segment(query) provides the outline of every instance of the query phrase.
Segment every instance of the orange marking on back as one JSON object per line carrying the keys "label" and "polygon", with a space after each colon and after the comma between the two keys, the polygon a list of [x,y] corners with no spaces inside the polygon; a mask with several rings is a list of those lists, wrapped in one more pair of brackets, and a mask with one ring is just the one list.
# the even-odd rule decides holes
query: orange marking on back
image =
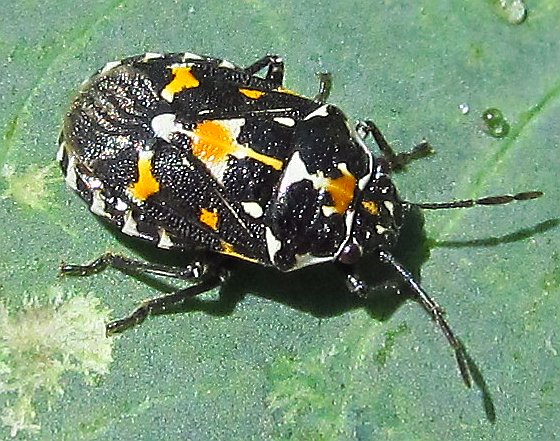
{"label": "orange marking on back", "polygon": [[223,254],[245,260],[251,262],[255,263],[259,261],[257,259],[246,256],[236,251],[235,250],[233,245],[222,240],[221,245],[221,249],[219,252]]}
{"label": "orange marking on back", "polygon": [[343,174],[341,176],[330,180],[326,187],[333,200],[335,212],[342,214],[348,209],[354,197],[354,193],[356,186],[356,178],[347,170],[345,166],[339,165],[339,168]]}
{"label": "orange marking on back", "polygon": [[202,208],[199,216],[199,220],[206,225],[216,232],[218,228],[219,218],[218,213],[216,209],[210,210]]}
{"label": "orange marking on back", "polygon": [[379,214],[379,206],[376,202],[372,201],[362,201],[361,203],[365,210],[374,216]]}
{"label": "orange marking on back", "polygon": [[194,155],[202,161],[206,163],[210,162],[215,163],[223,162],[227,160],[227,155],[233,154],[237,148],[233,138],[229,130],[217,121],[208,120],[200,123],[193,129],[194,136],[192,144],[192,150]]}
{"label": "orange marking on back", "polygon": [[192,151],[195,156],[205,163],[222,163],[226,161],[229,154],[239,158],[248,157],[271,167],[277,170],[281,170],[283,165],[282,161],[276,158],[259,153],[248,147],[238,144],[235,140],[233,135],[227,126],[219,121],[208,120],[200,123],[194,128],[193,133]]}
{"label": "orange marking on back", "polygon": [[152,151],[146,152],[141,151],[139,155],[137,166],[138,170],[138,177],[137,181],[129,186],[129,189],[132,194],[132,196],[141,201],[145,201],[149,197],[159,191],[160,187],[159,183],[152,173],[152,168],[151,159],[153,155]]}
{"label": "orange marking on back", "polygon": [[265,95],[265,92],[263,91],[252,89],[248,89],[240,88],[239,91],[242,94],[252,99],[258,99]]}
{"label": "orange marking on back", "polygon": [[198,87],[200,83],[198,79],[193,74],[190,67],[172,67],[173,78],[166,86],[161,93],[168,97],[172,97],[176,94],[186,89],[190,88],[194,88]]}

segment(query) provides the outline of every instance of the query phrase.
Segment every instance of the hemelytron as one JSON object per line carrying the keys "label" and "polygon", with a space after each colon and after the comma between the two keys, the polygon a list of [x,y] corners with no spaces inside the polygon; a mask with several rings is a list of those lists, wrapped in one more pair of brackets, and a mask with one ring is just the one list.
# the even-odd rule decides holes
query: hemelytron
{"label": "hemelytron", "polygon": [[[442,310],[391,253],[408,209],[412,206],[427,209],[453,208],[500,204],[539,197],[538,191],[444,203],[417,204],[401,200],[391,180],[391,172],[431,152],[425,141],[408,153],[395,153],[374,123],[368,121],[351,124],[339,108],[326,102],[330,87],[330,76],[321,74],[319,93],[311,99],[283,87],[284,64],[279,56],[266,56],[245,69],[220,59],[185,53],[163,54],[150,53],[109,63],[83,84],[64,121],[58,157],[68,185],[84,199],[92,211],[125,234],[151,243],[156,247],[173,250],[202,250],[206,257],[177,268],[106,254],[86,265],[61,265],[62,274],[89,275],[108,266],[198,282],[190,288],[144,302],[130,316],[107,324],[107,333],[119,332],[144,320],[149,315],[220,285],[229,274],[223,264],[233,257],[287,272],[318,263],[330,264],[341,270],[352,293],[366,297],[368,289],[353,267],[364,254],[374,255],[396,273],[444,333],[453,348],[463,379],[471,385],[465,351],[443,316]],[[381,152],[375,157],[366,143],[371,136]]]}

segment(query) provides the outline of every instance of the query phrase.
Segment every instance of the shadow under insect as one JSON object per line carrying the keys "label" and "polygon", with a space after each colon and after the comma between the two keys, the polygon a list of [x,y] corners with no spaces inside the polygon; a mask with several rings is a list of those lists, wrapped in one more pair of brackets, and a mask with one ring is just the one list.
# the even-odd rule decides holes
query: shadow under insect
{"label": "shadow under insect", "polygon": [[[338,316],[356,308],[365,308],[374,320],[387,320],[412,293],[390,266],[382,263],[373,256],[365,256],[357,263],[357,271],[369,287],[367,298],[356,297],[348,292],[343,273],[333,264],[318,265],[287,273],[225,257],[223,262],[231,275],[219,288],[209,290],[178,281],[170,284],[169,280],[139,272],[124,270],[123,272],[140,280],[164,296],[184,290],[193,290],[193,295],[185,297],[180,301],[149,315],[163,315],[199,311],[210,315],[223,316],[230,315],[242,299],[248,294],[275,301],[319,318]],[[499,243],[515,242],[557,227],[560,223],[560,219],[550,219],[531,228],[527,228],[499,237],[481,238],[465,241],[430,242],[425,235],[423,212],[413,205],[407,213],[396,246],[392,251],[395,257],[412,275],[416,281],[420,281],[420,269],[429,258],[431,248],[440,246],[463,247],[493,246]],[[173,267],[180,267],[197,258],[197,253],[159,250],[148,244],[123,235],[112,227],[107,226],[115,237],[149,262],[155,262]],[[480,391],[486,417],[492,424],[496,419],[496,412],[489,389],[479,368],[465,348],[461,347],[471,379]]]}

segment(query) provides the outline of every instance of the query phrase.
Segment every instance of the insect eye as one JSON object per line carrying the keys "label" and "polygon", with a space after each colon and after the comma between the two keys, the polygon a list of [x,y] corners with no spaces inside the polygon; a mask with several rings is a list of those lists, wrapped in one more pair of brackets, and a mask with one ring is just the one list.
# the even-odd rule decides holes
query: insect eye
{"label": "insect eye", "polygon": [[338,261],[344,264],[349,264],[347,265],[355,264],[362,256],[362,248],[358,245],[354,243],[350,243],[345,246],[341,252],[338,257]]}

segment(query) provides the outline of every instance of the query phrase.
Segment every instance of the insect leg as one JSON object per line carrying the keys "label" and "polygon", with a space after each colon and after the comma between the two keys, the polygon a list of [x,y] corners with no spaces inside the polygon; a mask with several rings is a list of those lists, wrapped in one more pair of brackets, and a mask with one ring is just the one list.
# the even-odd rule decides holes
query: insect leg
{"label": "insect leg", "polygon": [[370,292],[373,290],[390,290],[394,291],[399,289],[400,285],[394,280],[390,280],[375,284],[373,287],[360,278],[360,276],[356,274],[352,266],[346,265],[339,265],[338,267],[343,271],[345,278],[347,289],[351,294],[365,299],[369,298]]}
{"label": "insect leg", "polygon": [[319,90],[318,94],[314,98],[314,100],[323,103],[327,100],[330,94],[332,87],[332,77],[331,73],[327,72],[321,72],[316,74],[319,79]]}
{"label": "insect leg", "polygon": [[452,331],[450,326],[445,319],[441,308],[424,290],[414,279],[411,273],[407,270],[388,252],[384,250],[379,250],[378,254],[381,261],[391,265],[399,274],[402,279],[415,295],[416,298],[439,327],[447,339],[454,351],[460,372],[465,383],[470,388],[472,383],[467,361],[467,356],[464,348],[462,344]]}
{"label": "insect leg", "polygon": [[283,60],[280,56],[276,55],[267,55],[244,69],[247,74],[253,75],[264,68],[268,68],[266,79],[272,82],[274,87],[278,87],[282,86],[283,82],[284,74],[284,64]]}
{"label": "insect leg", "polygon": [[228,274],[225,270],[221,271],[203,262],[194,262],[183,267],[170,266],[139,261],[110,253],[106,253],[88,264],[79,265],[61,264],[60,271],[62,275],[79,276],[86,276],[98,273],[109,267],[115,268],[120,270],[186,280],[199,280],[198,284],[172,293],[144,301],[129,316],[110,322],[106,326],[107,335],[119,333],[144,321],[149,315],[161,313],[173,306],[180,304],[185,300],[208,291],[222,283],[227,278]]}
{"label": "insect leg", "polygon": [[367,297],[368,287],[366,283],[355,274],[352,270],[347,270],[349,271],[345,271],[346,280],[346,284],[348,291],[352,294],[363,298]]}
{"label": "insect leg", "polygon": [[175,292],[170,294],[157,297],[143,301],[131,314],[123,318],[112,321],[106,324],[106,332],[107,336],[119,333],[136,325],[141,323],[150,315],[155,315],[160,314],[173,307],[179,305],[187,299],[204,293],[220,285],[224,279],[220,277],[215,275],[198,284]]}
{"label": "insect leg", "polygon": [[60,274],[74,276],[88,276],[102,271],[108,267],[112,267],[121,270],[179,279],[188,280],[198,279],[208,272],[208,267],[200,262],[194,262],[183,267],[177,267],[151,263],[130,259],[123,256],[110,253],[106,253],[96,259],[90,263],[79,265],[61,263]]}
{"label": "insect leg", "polygon": [[356,130],[361,137],[364,138],[368,135],[372,136],[382,153],[384,158],[389,164],[392,170],[398,170],[404,168],[406,165],[414,160],[426,157],[434,152],[431,146],[424,140],[414,147],[411,151],[396,154],[377,126],[371,121],[361,121],[356,125]]}

